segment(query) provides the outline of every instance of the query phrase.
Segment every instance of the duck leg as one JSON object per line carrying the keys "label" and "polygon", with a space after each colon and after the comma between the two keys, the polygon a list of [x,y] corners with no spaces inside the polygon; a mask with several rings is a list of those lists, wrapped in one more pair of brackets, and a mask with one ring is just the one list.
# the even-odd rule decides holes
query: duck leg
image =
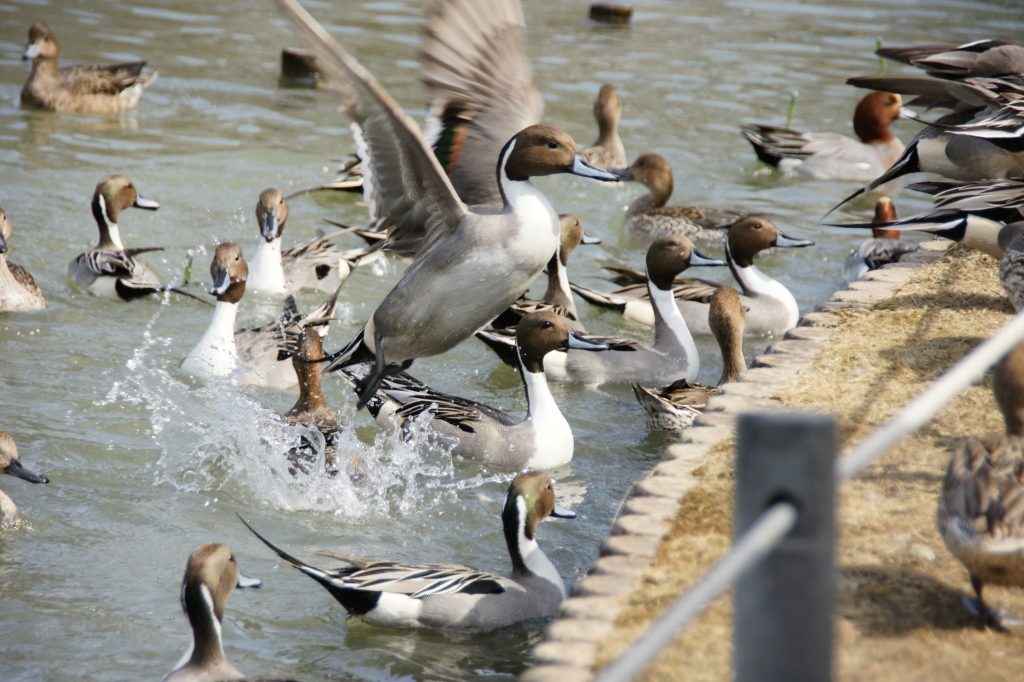
{"label": "duck leg", "polygon": [[378,338],[375,341],[375,363],[373,371],[361,379],[355,387],[355,391],[359,398],[357,405],[357,410],[363,409],[376,393],[387,376],[398,372],[409,365],[411,360],[401,365],[389,364],[385,361],[382,339]]}
{"label": "duck leg", "polygon": [[1004,631],[1019,628],[1024,622],[1002,609],[993,609],[985,604],[982,596],[983,582],[973,574],[970,578],[972,587],[976,595],[976,599],[963,598],[964,605],[972,615],[981,618],[985,626],[1000,631]]}

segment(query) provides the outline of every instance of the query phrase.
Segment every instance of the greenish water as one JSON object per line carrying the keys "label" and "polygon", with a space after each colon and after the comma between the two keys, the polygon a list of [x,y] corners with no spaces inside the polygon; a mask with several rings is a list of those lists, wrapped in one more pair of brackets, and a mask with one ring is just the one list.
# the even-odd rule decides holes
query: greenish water
{"label": "greenish water", "polygon": [[[252,211],[260,190],[276,185],[286,192],[328,180],[353,147],[346,120],[329,93],[278,87],[279,50],[299,41],[268,2],[56,2],[0,2],[0,203],[15,226],[12,259],[31,271],[48,298],[45,312],[0,315],[0,426],[14,434],[25,463],[50,475],[49,487],[0,478],[23,512],[23,527],[0,534],[0,680],[159,680],[183,654],[191,635],[177,599],[186,556],[203,541],[229,542],[243,571],[264,580],[263,590],[238,593],[228,603],[223,634],[229,658],[244,672],[285,674],[302,680],[511,678],[522,670],[537,629],[474,637],[386,630],[351,621],[322,588],[274,558],[236,521],[236,510],[300,557],[317,548],[405,560],[452,560],[504,572],[508,562],[497,513],[510,476],[456,461],[437,448],[404,445],[377,432],[340,380],[325,381],[327,399],[347,425],[343,447],[368,461],[371,475],[363,487],[320,477],[293,479],[284,474],[281,454],[298,436],[275,417],[295,402],[292,393],[184,384],[175,369],[209,323],[210,308],[182,299],[114,303],[74,293],[66,278],[66,263],[96,241],[89,201],[96,181],[113,172],[129,174],[143,195],[162,203],[159,212],[127,211],[119,223],[127,246],[167,246],[144,257],[166,282],[179,280],[191,249],[201,283],[217,241],[237,240],[251,257],[258,239]],[[1020,7],[1011,2],[640,2],[627,29],[589,23],[584,4],[525,1],[535,79],[545,94],[546,122],[563,127],[585,145],[597,136],[590,106],[602,81],[618,83],[625,106],[622,134],[629,157],[655,150],[673,162],[677,202],[768,211],[788,235],[816,239],[817,247],[761,258],[761,269],[788,285],[806,313],[841,285],[842,258],[862,236],[818,225],[819,216],[856,185],[780,177],[759,165],[734,126],[742,122],[784,123],[790,91],[801,91],[795,127],[851,133],[850,116],[861,93],[842,84],[846,76],[876,73],[875,36],[890,44],[1020,37]],[[578,579],[594,559],[619,502],[633,481],[658,461],[670,438],[648,433],[628,386],[594,392],[559,384],[552,389],[577,435],[575,459],[555,474],[560,501],[580,512],[577,521],[543,523],[539,540],[567,581]],[[28,25],[43,19],[55,29],[66,64],[146,58],[161,75],[135,112],[121,116],[60,115],[19,109],[18,94],[29,68],[20,61]],[[415,117],[424,115],[416,53],[425,2],[308,3],[309,8]],[[644,189],[556,177],[538,181],[560,212],[574,212],[603,245],[577,249],[570,265],[573,279],[589,284],[607,263],[642,267],[644,250],[624,237],[621,210]],[[432,385],[521,415],[526,409],[518,377],[480,344],[471,340],[445,356],[416,362],[414,373]],[[359,270],[342,291],[341,321],[332,325],[328,350],[344,344],[400,275],[404,263],[391,259],[385,268]],[[309,239],[326,217],[350,223],[366,220],[356,195],[320,194],[293,200],[284,242]],[[650,338],[649,330],[580,304],[586,323],[593,331]],[[276,302],[246,298],[239,322],[264,322],[276,314]],[[712,339],[700,339],[703,381],[716,381],[721,364]],[[910,194],[895,197],[901,215],[928,205]],[[854,203],[842,217],[867,217],[871,203]],[[900,121],[894,130],[908,141],[917,125]],[[769,342],[748,340],[748,359]],[[299,305],[309,309],[321,299],[307,292]],[[725,281],[728,272],[699,273]]]}

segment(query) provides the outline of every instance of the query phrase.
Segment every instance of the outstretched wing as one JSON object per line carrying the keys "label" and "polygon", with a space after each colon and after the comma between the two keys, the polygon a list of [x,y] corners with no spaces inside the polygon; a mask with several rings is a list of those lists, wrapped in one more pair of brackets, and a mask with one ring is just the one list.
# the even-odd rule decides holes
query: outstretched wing
{"label": "outstretched wing", "polygon": [[[397,104],[370,73],[338,44],[295,0],[278,0],[279,5],[314,52],[330,88],[339,96],[346,111],[360,130],[363,143],[369,151],[369,174],[376,197],[378,228],[388,230],[390,247],[400,252],[421,252],[440,239],[454,231],[467,210],[415,123]],[[409,219],[418,206],[429,214],[423,223]]]}
{"label": "outstretched wing", "polygon": [[543,112],[543,100],[533,83],[524,36],[525,23],[520,0],[440,0],[432,5],[430,19],[425,31],[425,43],[422,51],[423,81],[431,108],[431,119],[428,129],[437,133],[429,141],[462,200],[469,205],[501,202],[495,169],[500,151],[506,142],[522,129],[540,122]]}

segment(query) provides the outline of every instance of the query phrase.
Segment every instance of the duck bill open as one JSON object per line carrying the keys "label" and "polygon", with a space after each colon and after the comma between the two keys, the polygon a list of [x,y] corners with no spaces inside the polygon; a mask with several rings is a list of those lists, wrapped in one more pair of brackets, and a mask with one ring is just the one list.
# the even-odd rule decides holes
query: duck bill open
{"label": "duck bill open", "polygon": [[36,484],[44,484],[49,483],[49,478],[24,466],[18,458],[12,458],[11,462],[3,473]]}
{"label": "duck bill open", "polygon": [[596,168],[584,160],[582,156],[576,154],[572,165],[566,169],[566,172],[579,176],[609,182],[619,182],[619,176],[613,173]]}
{"label": "duck bill open", "polygon": [[775,247],[803,247],[812,246],[816,243],[811,240],[790,238],[779,231],[775,240],[771,245]]}

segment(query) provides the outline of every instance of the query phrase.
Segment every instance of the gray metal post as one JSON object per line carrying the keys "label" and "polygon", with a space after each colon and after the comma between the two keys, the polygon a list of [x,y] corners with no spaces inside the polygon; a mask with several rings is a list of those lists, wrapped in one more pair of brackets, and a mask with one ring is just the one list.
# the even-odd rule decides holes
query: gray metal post
{"label": "gray metal post", "polygon": [[738,422],[738,451],[736,469],[736,536],[744,532],[773,502],[784,500],[796,505],[799,514],[795,527],[779,546],[735,585],[734,656],[736,682],[827,682],[831,680],[834,594],[834,460],[838,442],[834,419],[817,415],[740,415]]}

